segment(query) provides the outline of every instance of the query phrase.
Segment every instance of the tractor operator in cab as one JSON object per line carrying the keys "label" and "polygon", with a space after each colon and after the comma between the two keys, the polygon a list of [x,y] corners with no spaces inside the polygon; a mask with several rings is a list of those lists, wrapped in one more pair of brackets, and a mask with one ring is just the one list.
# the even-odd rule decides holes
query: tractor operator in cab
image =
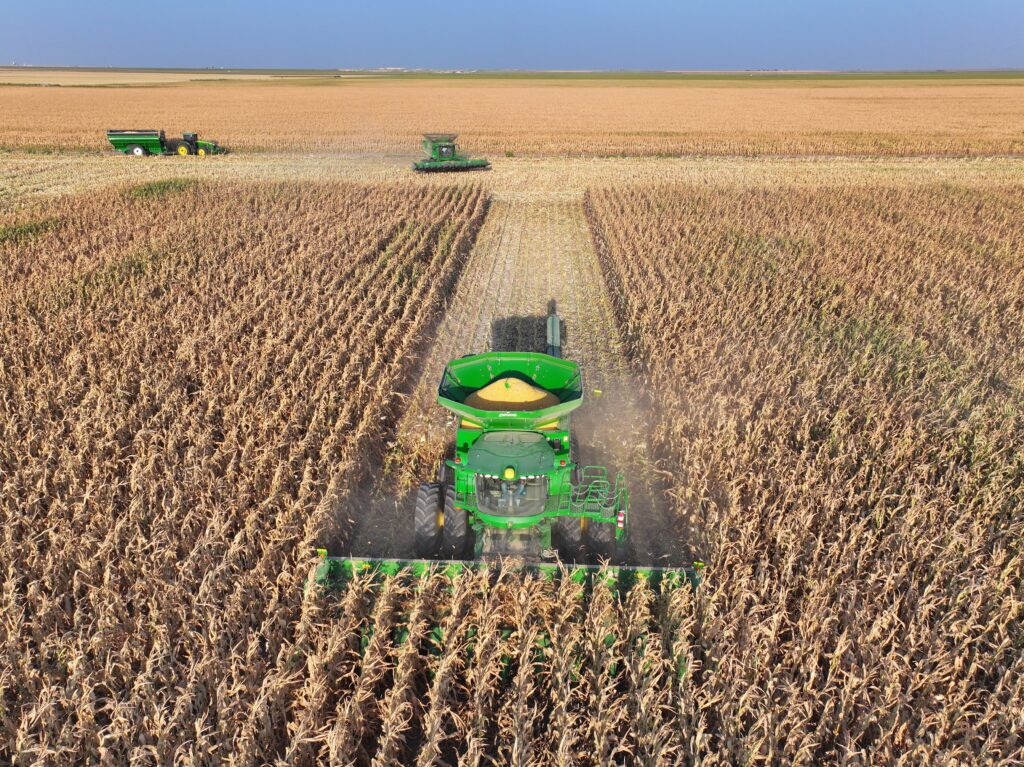
{"label": "tractor operator in cab", "polygon": [[501,496],[499,502],[499,507],[506,507],[510,509],[519,507],[526,495],[527,487],[525,479],[519,478],[514,484],[507,480],[501,482]]}

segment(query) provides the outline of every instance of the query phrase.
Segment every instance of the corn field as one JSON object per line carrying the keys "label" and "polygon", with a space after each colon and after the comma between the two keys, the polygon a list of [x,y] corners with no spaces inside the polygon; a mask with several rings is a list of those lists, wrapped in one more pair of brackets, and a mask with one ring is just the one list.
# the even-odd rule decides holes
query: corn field
{"label": "corn field", "polygon": [[0,100],[5,110],[0,125],[0,150],[72,150],[103,154],[110,150],[103,133],[107,127],[166,128],[169,137],[191,129],[239,153],[382,153],[416,157],[422,133],[440,125],[460,126],[465,150],[495,159],[504,157],[855,156],[859,157],[1024,155],[1024,81],[1016,74],[889,79],[748,79],[743,81],[660,78],[640,74],[626,79],[609,79],[597,73],[585,79],[451,78],[395,80],[306,78],[180,83],[173,86],[44,87],[3,85],[11,75],[0,72]]}
{"label": "corn field", "polygon": [[0,507],[2,511],[2,659],[0,663],[0,762],[22,765],[264,763],[278,755],[289,725],[279,716],[305,663],[294,627],[302,612],[303,586],[314,547],[344,537],[345,520],[334,514],[338,499],[365,474],[367,458],[398,402],[402,381],[441,311],[486,210],[487,198],[474,187],[411,192],[389,186],[160,183],[52,202],[0,224]]}
{"label": "corn field", "polygon": [[983,190],[946,186],[854,189],[824,185],[814,189],[735,190],[685,186],[592,190],[585,201],[596,245],[633,359],[659,405],[658,450],[676,514],[695,520],[713,574],[699,591],[692,620],[701,663],[678,710],[684,764],[1016,764],[1021,760],[1024,731],[1024,638],[1021,591],[1024,490],[1024,262],[1024,191],[1019,185]]}
{"label": "corn field", "polygon": [[[1024,186],[1005,183],[600,184],[559,206],[580,228],[490,216],[487,248],[474,247],[491,202],[482,187],[436,182],[421,186],[174,178],[22,203],[0,212],[0,763],[21,765],[559,765],[1009,765],[1024,761],[1024,638],[1021,594],[1024,480]],[[544,284],[544,231],[571,250],[570,270],[609,294],[609,324],[568,330],[584,340],[617,328],[635,396],[653,414],[649,448],[667,509],[696,539],[659,542],[694,550],[709,564],[700,586],[638,583],[619,592],[597,583],[478,572],[359,576],[328,592],[307,587],[315,546],[345,550],[365,484],[388,461],[414,460],[422,446],[400,439],[443,316],[466,317],[464,334],[478,334],[511,279],[469,273],[468,264],[538,265],[518,286],[525,310]],[[580,324],[597,311],[586,286],[579,288]],[[474,301],[449,307],[458,283]],[[434,352],[461,353],[450,337]]]}

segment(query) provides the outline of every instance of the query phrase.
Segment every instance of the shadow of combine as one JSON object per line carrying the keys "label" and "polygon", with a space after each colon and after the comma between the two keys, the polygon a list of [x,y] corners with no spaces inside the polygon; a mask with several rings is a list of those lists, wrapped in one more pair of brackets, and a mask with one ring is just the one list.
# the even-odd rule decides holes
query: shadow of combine
{"label": "shadow of combine", "polygon": [[546,317],[539,315],[533,316],[516,316],[497,318],[491,322],[491,338],[490,347],[492,351],[515,352],[546,352]]}
{"label": "shadow of combine", "polygon": [[[491,336],[490,349],[494,351],[551,353],[547,343],[547,329],[548,315],[536,314],[495,318],[491,324]],[[563,347],[566,342],[566,322],[560,319],[561,343]],[[549,312],[554,312],[555,306],[553,298],[549,303]]]}

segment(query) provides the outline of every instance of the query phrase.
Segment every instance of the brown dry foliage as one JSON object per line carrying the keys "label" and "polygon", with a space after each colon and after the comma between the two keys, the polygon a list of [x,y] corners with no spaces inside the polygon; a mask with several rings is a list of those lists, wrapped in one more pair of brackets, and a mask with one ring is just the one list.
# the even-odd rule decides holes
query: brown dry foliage
{"label": "brown dry foliage", "polygon": [[382,152],[416,156],[421,132],[453,129],[461,133],[467,151],[488,155],[654,156],[677,155],[987,155],[1024,153],[1024,81],[1014,78],[994,80],[844,80],[774,81],[595,80],[472,80],[312,81],[306,84],[252,83],[193,83],[159,87],[57,88],[0,86],[0,148],[47,147],[106,150],[105,129],[121,127],[163,128],[170,132],[194,130],[235,150]]}
{"label": "brown dry foliage", "polygon": [[338,592],[303,592],[311,545],[345,539],[345,502],[394,431],[405,380],[456,278],[488,202],[479,189],[291,184],[160,184],[0,213],[1,555],[0,757],[22,764],[455,765],[1013,764],[1022,758],[1024,643],[1021,619],[1024,344],[1024,190],[1021,186],[805,186],[767,190],[682,185],[594,190],[584,199],[607,284],[637,377],[659,416],[652,434],[674,512],[703,534],[693,542],[710,564],[701,589],[635,587],[621,600],[599,587],[474,574],[353,580]]}
{"label": "brown dry foliage", "polygon": [[704,663],[678,704],[687,762],[706,764],[1009,764],[1021,761],[1024,700],[1024,602],[1021,597],[1024,490],[1024,263],[1024,188],[1017,185],[981,190],[943,186],[863,189],[823,186],[816,189],[727,190],[680,186],[592,191],[585,202],[630,351],[662,416],[655,435],[676,513],[695,520],[711,570],[694,603],[694,645]]}
{"label": "brown dry foliage", "polygon": [[3,224],[0,257],[0,542],[3,629],[0,635],[0,760],[20,765],[220,763],[259,764],[274,756],[286,738],[291,695],[308,676],[299,642],[304,582],[314,547],[345,536],[345,521],[335,513],[341,497],[366,475],[366,459],[383,439],[402,384],[463,265],[487,204],[479,189],[454,187],[410,192],[398,188],[306,184],[156,185],[54,202]]}

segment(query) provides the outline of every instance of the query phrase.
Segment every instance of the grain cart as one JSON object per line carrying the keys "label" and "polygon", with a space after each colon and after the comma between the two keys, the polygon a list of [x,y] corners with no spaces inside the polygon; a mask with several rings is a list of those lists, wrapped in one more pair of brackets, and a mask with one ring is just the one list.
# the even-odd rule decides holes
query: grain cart
{"label": "grain cart", "polygon": [[456,142],[457,134],[424,134],[422,146],[427,158],[413,163],[413,169],[422,172],[477,170],[490,169],[489,161],[481,158],[471,159],[458,153]]}
{"label": "grain cart", "polygon": [[628,488],[621,473],[612,477],[605,467],[583,465],[572,433],[570,414],[582,404],[584,390],[578,363],[561,358],[562,323],[551,306],[547,319],[547,353],[515,351],[468,355],[447,363],[438,390],[438,403],[455,414],[456,429],[454,451],[441,465],[437,481],[420,485],[410,519],[417,559],[389,560],[330,557],[324,549],[313,580],[324,586],[369,571],[422,574],[438,566],[452,573],[483,567],[512,567],[554,577],[564,573],[582,582],[598,576],[619,586],[637,579],[696,583],[699,563],[692,567],[618,566],[627,537],[630,508]]}
{"label": "grain cart", "polygon": [[204,156],[224,153],[224,151],[216,142],[199,139],[197,133],[184,133],[181,139],[167,139],[163,130],[112,130],[106,132],[108,140],[117,151],[138,157],[149,155],[178,155],[182,156],[193,155]]}

